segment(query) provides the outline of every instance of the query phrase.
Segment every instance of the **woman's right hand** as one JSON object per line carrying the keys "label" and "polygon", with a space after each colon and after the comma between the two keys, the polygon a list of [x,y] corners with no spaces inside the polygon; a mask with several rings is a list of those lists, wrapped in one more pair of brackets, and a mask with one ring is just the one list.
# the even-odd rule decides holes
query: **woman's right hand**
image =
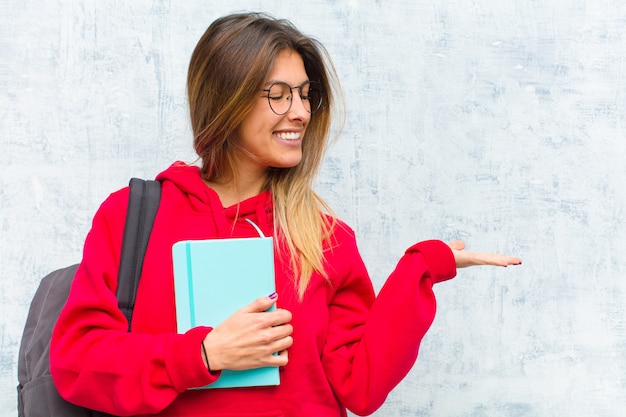
{"label": "woman's right hand", "polygon": [[293,318],[289,310],[279,309],[272,311],[267,311],[276,301],[276,293],[266,297],[258,298],[247,306],[240,309],[208,333],[203,342],[210,371],[218,371],[223,369],[240,370],[269,366],[285,366],[288,361],[287,349],[292,345],[293,341],[291,336],[293,329],[289,322]]}

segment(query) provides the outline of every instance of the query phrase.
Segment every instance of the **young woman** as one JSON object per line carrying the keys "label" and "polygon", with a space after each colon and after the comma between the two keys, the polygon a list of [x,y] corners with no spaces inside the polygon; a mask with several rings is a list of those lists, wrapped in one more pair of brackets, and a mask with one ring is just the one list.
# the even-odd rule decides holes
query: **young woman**
{"label": "young woman", "polygon": [[[376,297],[350,227],[335,218],[311,186],[327,144],[336,78],[323,46],[296,30],[289,22],[258,14],[233,14],[214,21],[200,40],[192,56],[188,76],[188,93],[195,148],[202,162],[200,167],[177,162],[156,177],[162,184],[162,198],[145,259],[130,333],[116,300],[117,273],[129,188],[112,193],[96,213],[67,305],[60,316],[52,340],[51,371],[61,396],[76,404],[116,415],[203,416],[317,416],[346,416],[346,409],[363,416],[374,412],[413,366],[421,340],[432,322],[436,311],[432,285],[455,276],[457,267],[488,264],[505,266],[522,262],[516,257],[463,251],[462,242],[448,244],[434,240],[418,243],[408,249]],[[259,236],[249,220],[275,239],[275,280],[277,293],[253,300],[221,323],[206,323],[183,334],[177,334],[171,246],[181,240]],[[280,368],[280,386],[195,390],[219,380],[222,370],[241,370],[273,365]]]}

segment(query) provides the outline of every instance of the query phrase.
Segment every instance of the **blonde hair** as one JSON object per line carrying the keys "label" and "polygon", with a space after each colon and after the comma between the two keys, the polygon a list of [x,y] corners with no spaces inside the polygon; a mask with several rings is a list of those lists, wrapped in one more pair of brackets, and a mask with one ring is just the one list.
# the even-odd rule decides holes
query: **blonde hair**
{"label": "blonde hair", "polygon": [[337,77],[327,51],[318,41],[302,34],[288,20],[279,20],[260,13],[240,13],[222,17],[211,24],[197,44],[190,61],[187,86],[195,149],[202,161],[201,174],[206,181],[227,181],[237,179],[235,151],[239,146],[235,136],[235,130],[250,111],[279,53],[286,50],[294,51],[302,57],[308,77],[320,83],[322,91],[322,106],[312,116],[302,142],[302,161],[292,168],[274,168],[269,170],[266,187],[271,191],[274,205],[274,223],[277,245],[283,245],[288,251],[299,296],[303,298],[313,273],[317,272],[328,279],[324,266],[324,244],[329,242],[335,222],[335,217],[326,203],[313,190],[312,186],[327,146],[330,132],[334,93],[339,93]]}

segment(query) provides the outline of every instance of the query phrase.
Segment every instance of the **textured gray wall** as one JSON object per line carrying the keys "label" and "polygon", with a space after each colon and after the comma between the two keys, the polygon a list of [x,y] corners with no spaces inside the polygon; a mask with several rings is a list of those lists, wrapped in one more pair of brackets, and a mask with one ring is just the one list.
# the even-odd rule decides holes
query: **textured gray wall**
{"label": "textured gray wall", "polygon": [[[437,286],[439,312],[415,367],[376,416],[495,416],[596,417],[626,415],[626,268],[624,259],[626,187],[626,8],[621,0],[555,0],[331,1],[283,2],[262,0],[237,2],[237,9],[264,10],[293,20],[302,30],[319,38],[331,52],[343,84],[348,111],[345,129],[327,157],[317,188],[342,217],[357,230],[362,253],[378,289],[405,248],[415,241],[431,238],[466,240],[470,249],[499,251],[522,256],[525,265],[504,270],[482,267],[461,271],[457,279]],[[133,176],[152,177],[175,159],[193,160],[184,91],[186,65],[195,43],[213,18],[235,10],[230,1],[128,1],[2,0],[0,12],[0,417],[15,416],[16,355],[29,302],[40,277],[51,270],[80,260],[82,241],[99,202]]]}

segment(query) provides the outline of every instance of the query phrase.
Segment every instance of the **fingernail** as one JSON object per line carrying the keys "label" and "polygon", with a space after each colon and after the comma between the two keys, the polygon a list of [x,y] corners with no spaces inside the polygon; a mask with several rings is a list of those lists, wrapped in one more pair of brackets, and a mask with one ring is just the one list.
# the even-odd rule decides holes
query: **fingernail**
{"label": "fingernail", "polygon": [[274,292],[267,297],[272,300],[273,300],[277,298],[278,294],[275,292]]}

